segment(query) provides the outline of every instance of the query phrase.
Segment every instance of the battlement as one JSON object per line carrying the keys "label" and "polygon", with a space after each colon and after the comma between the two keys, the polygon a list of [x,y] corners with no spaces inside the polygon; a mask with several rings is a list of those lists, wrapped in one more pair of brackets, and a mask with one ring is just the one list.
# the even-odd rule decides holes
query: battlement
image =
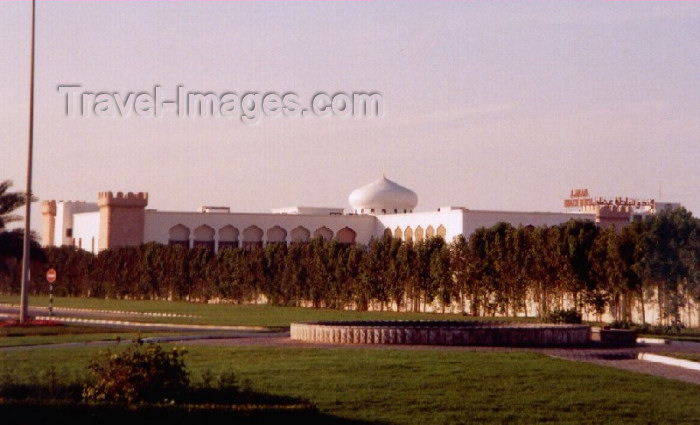
{"label": "battlement", "polygon": [[133,207],[145,208],[148,203],[148,192],[140,192],[136,193],[130,192],[126,193],[120,192],[114,193],[110,191],[106,192],[98,192],[98,207],[110,206]]}
{"label": "battlement", "polygon": [[600,205],[596,215],[596,221],[600,227],[606,227],[612,226],[618,230],[630,223],[634,210],[633,206],[626,204],[615,205],[609,204],[607,205]]}
{"label": "battlement", "polygon": [[627,205],[605,205],[600,207],[598,213],[599,217],[628,217],[632,214],[633,210],[631,206]]}
{"label": "battlement", "polygon": [[45,201],[41,201],[40,206],[42,215],[48,215],[55,216],[56,214],[56,201],[54,200],[43,200]]}

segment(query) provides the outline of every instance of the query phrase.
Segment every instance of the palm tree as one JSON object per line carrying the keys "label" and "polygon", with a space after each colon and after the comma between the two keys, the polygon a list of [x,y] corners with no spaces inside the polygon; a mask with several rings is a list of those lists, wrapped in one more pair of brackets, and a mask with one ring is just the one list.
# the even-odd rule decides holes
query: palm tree
{"label": "palm tree", "polygon": [[[11,258],[20,259],[23,254],[23,229],[7,229],[7,224],[21,220],[21,216],[13,214],[13,211],[25,205],[26,201],[26,194],[18,192],[8,192],[12,184],[12,180],[6,180],[0,183],[0,273],[7,272],[6,259]],[[37,234],[31,233],[31,258],[42,261],[45,260],[45,254],[38,242]]]}
{"label": "palm tree", "polygon": [[13,184],[11,180],[6,180],[0,183],[0,231],[5,231],[7,224],[21,219],[21,216],[10,214],[15,210],[25,205],[25,199],[26,197],[24,193],[12,192],[8,193],[8,190]]}

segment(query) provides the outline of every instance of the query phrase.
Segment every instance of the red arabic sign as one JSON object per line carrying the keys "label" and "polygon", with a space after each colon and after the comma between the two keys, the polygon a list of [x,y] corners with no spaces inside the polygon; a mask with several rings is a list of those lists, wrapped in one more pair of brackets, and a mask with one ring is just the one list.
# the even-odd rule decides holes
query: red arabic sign
{"label": "red arabic sign", "polygon": [[564,200],[564,208],[574,208],[579,207],[590,206],[595,205],[594,199],[590,198],[588,189],[572,189],[570,194],[570,198]]}

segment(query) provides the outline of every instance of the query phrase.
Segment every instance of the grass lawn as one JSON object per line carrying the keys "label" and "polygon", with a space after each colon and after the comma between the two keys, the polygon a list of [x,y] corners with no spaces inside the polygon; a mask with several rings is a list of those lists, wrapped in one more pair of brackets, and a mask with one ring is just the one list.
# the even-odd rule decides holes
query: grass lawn
{"label": "grass lawn", "polygon": [[[264,391],[309,399],[324,412],[348,418],[404,424],[515,423],[691,423],[700,421],[700,388],[693,386],[592,365],[549,358],[543,355],[521,352],[468,352],[456,350],[336,349],[310,349],[302,350],[245,348],[227,349],[218,351],[241,376],[250,380],[256,388]],[[198,347],[191,347],[193,365],[209,357]],[[201,363],[206,368],[215,368],[216,362]],[[669,406],[664,400],[673,400],[674,407]]]}
{"label": "grass lawn", "polygon": [[672,357],[680,359],[687,360],[695,362],[700,362],[700,353],[696,354],[677,352],[669,352],[667,353],[661,353],[661,355]]}
{"label": "grass lawn", "polygon": [[[188,346],[185,342],[187,367],[193,379],[200,379],[203,373],[234,372],[240,380],[248,380],[255,391],[308,400],[324,414],[369,423],[404,424],[435,424],[500,423],[681,424],[700,423],[700,387],[678,382],[593,365],[551,358],[531,352],[478,352],[458,350],[371,348],[311,348]],[[0,353],[0,378],[35,382],[54,373],[66,381],[80,381],[88,361],[98,349],[89,347],[67,349],[6,351]],[[48,365],[56,365],[54,370],[46,372]]]}
{"label": "grass lawn", "polygon": [[[416,313],[410,312],[378,312],[345,311],[330,309],[299,308],[291,307],[278,307],[266,305],[242,305],[193,303],[181,301],[137,300],[111,300],[87,298],[54,297],[53,304],[54,308],[79,308],[83,309],[158,313],[178,315],[177,317],[157,317],[142,315],[134,315],[119,320],[147,322],[241,326],[288,327],[291,322],[349,320],[487,320],[458,314]],[[32,296],[29,300],[30,306],[48,307],[48,297]],[[19,296],[0,296],[0,303],[19,304]],[[538,321],[534,318],[488,318],[488,320],[523,321]]]}
{"label": "grass lawn", "polygon": [[[361,424],[532,424],[539,423],[574,424],[700,424],[700,386],[584,363],[562,360],[527,351],[472,351],[456,349],[400,349],[391,347],[330,349],[277,347],[189,346],[185,341],[176,345],[187,347],[186,364],[193,380],[200,380],[203,374],[235,373],[240,381],[248,381],[254,391],[292,399],[307,400],[319,409],[320,416],[312,415],[306,423]],[[319,309],[273,307],[261,305],[218,305],[160,301],[137,301],[55,298],[53,306],[102,310],[144,311],[197,316],[161,318],[138,316],[134,321],[163,321],[189,323],[282,327],[298,321],[343,320],[474,319],[458,315],[375,312],[354,312]],[[0,389],[9,383],[49,383],[56,379],[63,383],[79,384],[85,381],[87,363],[103,348],[82,346],[67,348],[0,350]],[[32,328],[15,328],[0,331],[0,346],[99,340],[115,340],[112,351],[126,346],[122,341],[138,336],[138,332],[70,325]],[[217,413],[217,421],[237,422],[238,416],[228,417],[226,411]],[[19,408],[0,400],[0,412],[11,412]],[[44,306],[47,299],[32,296],[31,305]],[[152,415],[173,418],[179,413],[165,410]],[[0,303],[18,303],[18,297],[0,297]],[[275,423],[289,422],[292,416],[282,416]],[[168,332],[151,332],[139,336],[164,335]],[[66,412],[64,405],[56,411]]]}
{"label": "grass lawn", "polygon": [[0,326],[0,347],[21,346],[98,341],[122,341],[166,335],[187,335],[182,332],[141,332],[131,329],[94,327],[77,325],[59,325],[57,326],[19,327],[6,327]]}
{"label": "grass lawn", "polygon": [[689,342],[693,342],[700,343],[700,328],[688,328],[678,332],[668,332],[646,333],[638,333],[638,337],[647,338],[658,338],[670,340]]}

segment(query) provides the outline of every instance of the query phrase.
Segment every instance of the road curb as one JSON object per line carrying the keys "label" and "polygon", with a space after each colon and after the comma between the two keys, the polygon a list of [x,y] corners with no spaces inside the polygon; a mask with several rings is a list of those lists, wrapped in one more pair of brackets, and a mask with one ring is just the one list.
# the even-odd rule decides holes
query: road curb
{"label": "road curb", "polygon": [[638,359],[644,361],[660,363],[692,370],[700,371],[700,363],[682,359],[654,354],[641,352],[638,355]]}
{"label": "road curb", "polygon": [[245,326],[206,325],[186,324],[149,323],[145,322],[120,321],[101,319],[89,319],[69,317],[45,316],[36,316],[35,319],[40,320],[52,320],[61,323],[81,323],[97,325],[101,325],[125,327],[152,328],[181,330],[185,329],[200,330],[240,331],[270,331],[270,328],[265,327]]}

